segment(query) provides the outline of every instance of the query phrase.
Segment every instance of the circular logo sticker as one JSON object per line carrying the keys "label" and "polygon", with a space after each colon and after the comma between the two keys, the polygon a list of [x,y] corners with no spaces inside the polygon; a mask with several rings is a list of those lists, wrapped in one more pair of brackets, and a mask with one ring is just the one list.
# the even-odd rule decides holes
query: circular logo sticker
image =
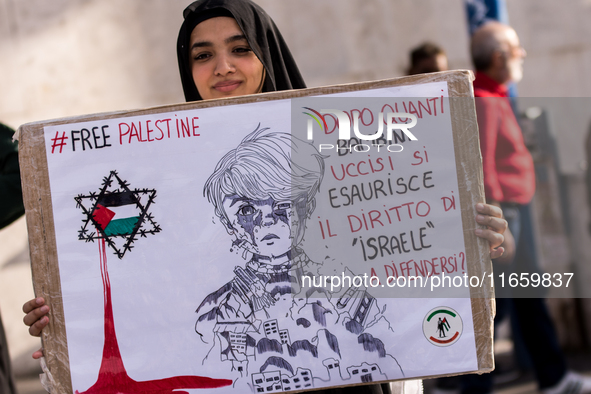
{"label": "circular logo sticker", "polygon": [[452,308],[442,306],[435,308],[428,312],[423,321],[423,332],[428,341],[434,345],[442,347],[449,346],[455,343],[461,336],[463,329],[463,324],[459,314]]}

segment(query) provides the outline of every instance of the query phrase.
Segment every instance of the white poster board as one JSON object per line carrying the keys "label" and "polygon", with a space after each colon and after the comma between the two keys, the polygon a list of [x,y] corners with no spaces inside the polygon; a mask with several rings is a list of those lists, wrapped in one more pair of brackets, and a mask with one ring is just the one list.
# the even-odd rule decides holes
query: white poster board
{"label": "white poster board", "polygon": [[[130,113],[107,114],[24,126],[20,132],[24,179],[48,179],[41,199],[32,196],[40,189],[25,190],[37,294],[53,300],[51,330],[43,335],[49,364],[64,392],[94,393],[112,387],[135,391],[145,390],[228,393],[293,391],[486,370],[492,366],[490,325],[492,318],[486,299],[471,300],[475,289],[456,285],[451,293],[439,293],[432,279],[479,274],[488,263],[486,246],[474,240],[473,204],[482,199],[482,190],[458,184],[458,167],[457,120],[474,127],[473,108],[461,108],[449,100],[460,92],[470,97],[469,74],[456,72],[429,79],[412,79],[265,95],[257,101],[249,98],[173,106]],[[305,126],[311,113],[290,96],[317,96],[328,93],[330,98],[341,96],[372,97],[377,105],[417,115],[416,141],[404,141],[387,150],[348,145],[349,154],[338,154],[335,128],[327,115],[308,141]],[[357,107],[363,127],[381,111],[374,108]],[[43,145],[47,156],[25,157],[35,143]],[[409,286],[419,278],[431,279],[423,289]],[[50,230],[50,237],[38,238],[39,223]],[[469,182],[478,182],[478,167],[470,169]],[[356,275],[375,276],[373,283],[354,279]],[[46,160],[46,171],[30,164]],[[470,148],[478,147],[476,128]],[[43,269],[51,280],[39,281]],[[489,289],[481,288],[476,291],[486,296]],[[314,286],[324,279],[323,290]],[[346,275],[354,282],[344,285]]]}

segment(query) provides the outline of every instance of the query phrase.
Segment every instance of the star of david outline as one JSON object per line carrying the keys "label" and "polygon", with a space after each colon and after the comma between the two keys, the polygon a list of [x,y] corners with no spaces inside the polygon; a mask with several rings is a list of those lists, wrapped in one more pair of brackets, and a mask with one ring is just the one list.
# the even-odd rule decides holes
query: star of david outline
{"label": "star of david outline", "polygon": [[[155,203],[156,189],[139,188],[129,189],[130,183],[120,178],[117,172],[113,170],[103,179],[100,191],[90,192],[86,195],[80,194],[74,198],[77,208],[81,209],[86,218],[82,220],[83,224],[78,232],[78,239],[88,242],[104,239],[108,246],[112,249],[119,259],[122,259],[126,252],[131,251],[134,247],[133,243],[140,237],[145,237],[149,234],[155,234],[163,230],[154,220],[154,216],[149,212],[150,206]],[[127,233],[109,232],[105,223],[97,214],[105,207],[100,204],[106,200],[113,204],[122,203],[126,205],[135,206],[139,212],[139,217]],[[147,197],[147,203],[142,204],[142,197]],[[123,241],[122,246],[119,240]]]}

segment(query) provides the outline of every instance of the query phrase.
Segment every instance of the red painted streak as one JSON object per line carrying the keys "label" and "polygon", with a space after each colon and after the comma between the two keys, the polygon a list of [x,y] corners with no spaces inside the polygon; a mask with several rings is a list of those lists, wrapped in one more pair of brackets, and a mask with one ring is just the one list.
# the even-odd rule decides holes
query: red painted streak
{"label": "red painted streak", "polygon": [[101,239],[99,243],[100,262],[104,293],[104,334],[105,340],[101,365],[96,383],[83,393],[76,390],[76,394],[187,394],[187,392],[178,390],[185,389],[217,388],[232,385],[232,380],[224,379],[217,379],[199,376],[179,376],[162,379],[138,382],[129,377],[122,360],[115,332],[109,278],[107,267],[105,240]]}
{"label": "red painted streak", "polygon": [[459,331],[454,334],[454,336],[447,340],[441,340],[437,339],[432,336],[431,335],[430,340],[434,341],[434,342],[442,344],[446,344],[451,342],[455,340],[459,335]]}

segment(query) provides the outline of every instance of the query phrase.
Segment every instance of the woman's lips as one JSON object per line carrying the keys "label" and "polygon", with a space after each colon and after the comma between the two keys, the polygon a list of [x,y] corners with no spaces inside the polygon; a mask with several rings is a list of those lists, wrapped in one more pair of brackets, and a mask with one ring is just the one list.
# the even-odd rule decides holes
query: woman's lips
{"label": "woman's lips", "polygon": [[219,82],[214,85],[214,89],[215,89],[221,92],[227,92],[232,91],[239,87],[242,82],[238,80],[231,80],[229,81],[225,81]]}

